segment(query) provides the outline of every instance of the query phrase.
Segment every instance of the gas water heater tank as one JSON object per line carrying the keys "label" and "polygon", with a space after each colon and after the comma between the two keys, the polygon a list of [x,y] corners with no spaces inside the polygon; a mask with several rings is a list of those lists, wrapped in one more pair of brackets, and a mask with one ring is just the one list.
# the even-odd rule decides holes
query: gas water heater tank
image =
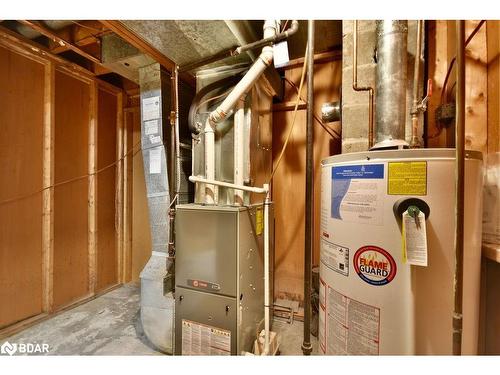
{"label": "gas water heater tank", "polygon": [[[454,301],[455,149],[418,149],[362,152],[332,156],[322,161],[321,218],[319,347],[322,354],[374,355],[423,354],[452,354],[452,321]],[[480,152],[466,152],[465,173],[465,205],[463,319],[462,354],[476,354],[478,341],[482,206],[482,157]],[[418,206],[422,223],[415,221],[416,238],[410,238],[404,227],[414,225],[407,221],[410,206]],[[408,241],[413,241],[412,246],[418,249],[417,265],[410,262]]]}

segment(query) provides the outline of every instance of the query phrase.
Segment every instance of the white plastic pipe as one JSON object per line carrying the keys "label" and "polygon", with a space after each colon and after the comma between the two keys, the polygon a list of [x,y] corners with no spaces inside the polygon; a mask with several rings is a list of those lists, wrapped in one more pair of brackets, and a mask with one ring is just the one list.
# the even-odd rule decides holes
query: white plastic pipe
{"label": "white plastic pipe", "polygon": [[213,180],[209,180],[202,177],[196,176],[189,176],[189,180],[194,183],[201,183],[224,187],[241,190],[261,194],[265,194],[268,192],[269,188],[267,184],[264,184],[262,188],[243,185],[238,185],[231,183],[221,181]]}
{"label": "white plastic pipe", "polygon": [[[225,119],[241,97],[249,91],[254,84],[271,64],[273,60],[273,47],[267,46],[262,49],[261,53],[247,73],[234,88],[225,99],[215,110],[211,112],[208,118],[204,129],[205,135],[205,176],[207,180],[215,180],[215,166],[214,157],[215,145],[214,130],[217,124]],[[217,186],[206,185],[205,188],[205,204],[217,204],[218,191]],[[271,37],[277,34],[279,26],[279,22],[274,20],[266,20],[264,24],[264,38]]]}
{"label": "white plastic pipe", "polygon": [[[245,119],[245,95],[240,98],[237,104],[234,120],[234,134],[233,141],[234,163],[233,180],[236,185],[244,185],[244,141]],[[242,190],[236,189],[234,191],[234,205],[240,206],[244,204],[244,194]]]}
{"label": "white plastic pipe", "polygon": [[[210,124],[208,119],[205,124],[204,133],[204,137],[205,145],[204,149],[205,163],[205,175],[207,180],[215,180],[215,137],[214,130]],[[216,204],[218,200],[217,197],[218,191],[213,184],[205,184],[205,204]]]}

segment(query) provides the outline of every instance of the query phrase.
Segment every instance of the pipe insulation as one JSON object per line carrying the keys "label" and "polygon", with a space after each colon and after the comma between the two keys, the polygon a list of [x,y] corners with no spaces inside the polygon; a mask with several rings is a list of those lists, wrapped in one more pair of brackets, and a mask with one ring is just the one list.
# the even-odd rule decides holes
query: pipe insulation
{"label": "pipe insulation", "polygon": [[376,144],[374,148],[396,147],[406,145],[405,136],[406,110],[407,64],[407,48],[408,22],[404,20],[379,20],[376,24],[377,52],[376,81]]}

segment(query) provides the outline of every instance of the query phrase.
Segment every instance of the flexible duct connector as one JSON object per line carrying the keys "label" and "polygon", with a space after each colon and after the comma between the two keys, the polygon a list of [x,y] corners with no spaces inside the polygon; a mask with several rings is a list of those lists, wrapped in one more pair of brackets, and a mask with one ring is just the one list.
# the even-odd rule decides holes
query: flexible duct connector
{"label": "flexible duct connector", "polygon": [[216,90],[223,89],[228,89],[232,87],[237,84],[240,80],[244,74],[237,74],[237,75],[226,77],[210,84],[202,88],[195,96],[189,110],[188,119],[188,125],[189,129],[192,134],[197,135],[202,131],[201,127],[196,124],[195,117],[202,101],[208,94]]}

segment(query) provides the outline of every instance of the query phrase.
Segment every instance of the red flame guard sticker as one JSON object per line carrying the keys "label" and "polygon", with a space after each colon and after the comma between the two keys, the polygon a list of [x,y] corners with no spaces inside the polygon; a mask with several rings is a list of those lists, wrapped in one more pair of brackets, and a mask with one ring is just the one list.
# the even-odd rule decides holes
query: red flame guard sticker
{"label": "red flame guard sticker", "polygon": [[391,255],[385,250],[379,247],[370,245],[368,246],[364,246],[357,250],[354,256],[353,262],[355,271],[362,280],[372,285],[379,286],[385,285],[391,282],[395,277],[397,270],[396,263]]}

